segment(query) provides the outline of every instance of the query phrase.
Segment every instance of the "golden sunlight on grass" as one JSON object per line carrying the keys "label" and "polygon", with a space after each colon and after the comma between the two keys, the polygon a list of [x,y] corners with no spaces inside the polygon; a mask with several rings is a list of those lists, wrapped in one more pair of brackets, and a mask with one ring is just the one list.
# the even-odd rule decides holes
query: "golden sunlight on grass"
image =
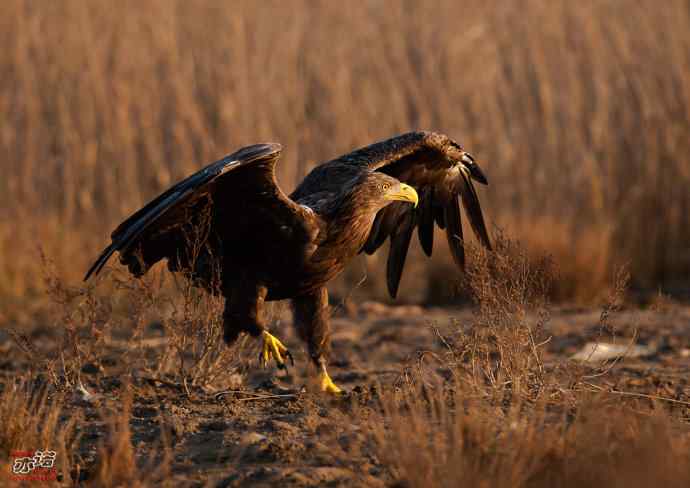
{"label": "golden sunlight on grass", "polygon": [[573,277],[566,296],[590,299],[619,262],[629,263],[635,285],[672,286],[689,273],[690,168],[690,40],[687,4],[673,0],[656,9],[644,2],[595,0],[585,5],[534,0],[517,4],[437,0],[430,3],[365,2],[341,7],[329,2],[239,2],[229,5],[201,1],[93,2],[64,1],[49,5],[8,0],[0,20],[0,108],[5,116],[0,136],[0,250],[0,294],[16,298],[36,290],[40,271],[35,248],[39,243],[71,280],[79,278],[114,224],[177,179],[245,144],[275,139],[285,145],[284,160],[279,166],[281,184],[289,190],[311,165],[373,141],[414,128],[439,130],[461,141],[485,167],[492,185],[482,192],[490,220],[521,236],[527,247],[550,250],[560,262],[583,261],[596,279],[583,281],[580,270],[562,269]]}

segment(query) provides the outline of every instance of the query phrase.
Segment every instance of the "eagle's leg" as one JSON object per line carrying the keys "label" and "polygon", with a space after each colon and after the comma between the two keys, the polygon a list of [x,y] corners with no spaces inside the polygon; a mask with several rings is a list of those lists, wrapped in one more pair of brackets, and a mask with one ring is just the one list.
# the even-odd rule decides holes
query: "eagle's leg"
{"label": "eagle's leg", "polygon": [[260,365],[266,367],[271,359],[275,360],[279,369],[287,369],[285,359],[289,359],[294,364],[292,356],[288,349],[274,336],[267,331],[263,311],[264,301],[267,294],[267,287],[258,286],[232,290],[227,296],[224,313],[224,340],[229,345],[235,341],[241,332],[246,332],[255,337],[261,337],[263,343],[259,358]]}
{"label": "eagle's leg", "polygon": [[327,289],[323,287],[315,291],[292,299],[295,325],[301,338],[307,343],[310,356],[317,369],[319,376],[319,384],[322,391],[332,394],[339,394],[343,391],[334,383],[328,374],[326,366],[330,348],[330,331],[328,297]]}

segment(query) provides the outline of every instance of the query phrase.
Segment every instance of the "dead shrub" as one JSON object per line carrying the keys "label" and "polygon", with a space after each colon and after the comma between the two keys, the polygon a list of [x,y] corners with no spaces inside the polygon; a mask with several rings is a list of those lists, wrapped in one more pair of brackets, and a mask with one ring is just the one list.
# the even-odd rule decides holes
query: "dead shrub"
{"label": "dead shrub", "polygon": [[468,382],[479,391],[485,392],[488,385],[500,398],[508,392],[520,396],[533,398],[545,384],[544,368],[540,350],[546,340],[544,328],[549,319],[549,299],[554,273],[553,263],[546,257],[535,260],[525,252],[518,241],[508,238],[502,231],[496,231],[493,242],[494,250],[488,251],[476,245],[467,245],[467,268],[465,272],[464,287],[476,307],[472,324],[459,324],[453,335],[442,339],[447,346],[446,362],[455,372],[455,376],[464,382]]}
{"label": "dead shrub", "polygon": [[[134,280],[121,266],[106,267],[98,277],[88,283],[75,286],[68,285],[58,274],[51,260],[42,255],[47,293],[53,305],[53,318],[58,344],[52,351],[39,351],[27,336],[15,329],[8,330],[18,346],[31,360],[32,366],[47,374],[54,386],[70,391],[83,386],[83,369],[87,366],[98,374],[106,372],[129,375],[135,372],[151,378],[177,382],[189,391],[188,386],[226,388],[230,376],[239,371],[244,341],[240,340],[233,348],[224,344],[222,317],[224,299],[217,293],[210,293],[198,288],[194,277],[182,274],[172,274],[158,265],[143,277]],[[162,334],[153,332],[150,326],[160,326]],[[119,357],[113,364],[113,356]]]}

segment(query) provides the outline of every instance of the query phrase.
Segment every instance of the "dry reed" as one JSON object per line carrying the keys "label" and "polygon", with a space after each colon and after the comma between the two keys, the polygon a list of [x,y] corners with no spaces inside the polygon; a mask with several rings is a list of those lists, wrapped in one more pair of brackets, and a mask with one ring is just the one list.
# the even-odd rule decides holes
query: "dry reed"
{"label": "dry reed", "polygon": [[5,320],[17,319],[40,290],[40,265],[34,244],[40,243],[70,281],[79,278],[115,223],[174,181],[243,144],[275,139],[286,146],[278,177],[288,190],[311,165],[372,141],[415,128],[441,130],[462,142],[483,163],[492,183],[482,194],[489,220],[521,238],[532,253],[552,252],[567,280],[561,291],[566,298],[590,299],[603,293],[616,262],[629,262],[634,284],[668,286],[687,279],[690,268],[690,191],[690,15],[686,1],[670,0],[661,8],[649,1],[593,1],[585,3],[537,0],[516,3],[437,0],[430,2],[365,2],[344,5],[327,2],[237,2],[231,5],[207,1],[85,2],[69,0],[52,4],[7,0],[0,21],[0,111],[5,115],[0,136],[0,303]]}

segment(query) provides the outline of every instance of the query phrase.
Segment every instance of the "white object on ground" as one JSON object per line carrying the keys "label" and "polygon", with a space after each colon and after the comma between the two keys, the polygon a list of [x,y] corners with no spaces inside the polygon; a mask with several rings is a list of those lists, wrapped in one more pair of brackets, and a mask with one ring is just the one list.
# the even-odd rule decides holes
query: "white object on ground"
{"label": "white object on ground", "polygon": [[642,345],[620,344],[616,344],[596,342],[587,342],[583,348],[572,356],[571,359],[589,362],[596,362],[623,357],[631,358],[648,356],[652,355],[656,352],[656,348]]}

